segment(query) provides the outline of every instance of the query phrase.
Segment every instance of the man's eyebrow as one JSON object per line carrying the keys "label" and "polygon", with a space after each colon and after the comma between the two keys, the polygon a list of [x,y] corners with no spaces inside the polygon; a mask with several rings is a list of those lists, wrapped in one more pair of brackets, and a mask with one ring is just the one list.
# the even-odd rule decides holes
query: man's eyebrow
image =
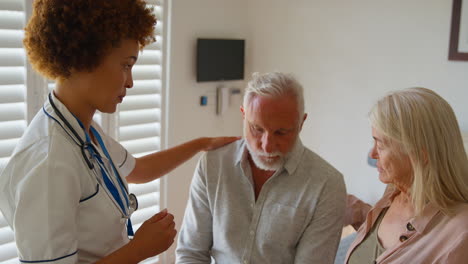
{"label": "man's eyebrow", "polygon": [[276,131],[285,132],[289,132],[293,130],[292,128],[281,128]]}

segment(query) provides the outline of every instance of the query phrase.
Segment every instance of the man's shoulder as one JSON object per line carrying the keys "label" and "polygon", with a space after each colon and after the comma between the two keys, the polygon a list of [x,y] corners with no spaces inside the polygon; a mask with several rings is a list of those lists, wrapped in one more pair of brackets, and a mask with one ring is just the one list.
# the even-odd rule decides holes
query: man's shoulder
{"label": "man's shoulder", "polygon": [[238,155],[242,155],[242,153],[244,149],[244,139],[240,139],[226,145],[217,149],[209,151],[206,152],[204,156],[208,161],[219,160],[230,160],[235,161],[233,160],[237,159]]}
{"label": "man's shoulder", "polygon": [[316,153],[304,146],[304,151],[303,156],[301,161],[301,165],[305,170],[313,173],[314,174],[321,175],[328,178],[343,178],[342,174],[332,165],[326,160]]}

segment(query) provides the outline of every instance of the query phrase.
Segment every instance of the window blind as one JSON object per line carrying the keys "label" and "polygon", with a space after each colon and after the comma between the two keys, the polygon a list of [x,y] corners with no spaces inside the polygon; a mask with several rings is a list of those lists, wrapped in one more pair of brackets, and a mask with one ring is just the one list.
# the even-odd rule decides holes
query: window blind
{"label": "window blind", "polygon": [[[2,171],[19,139],[22,135],[27,125],[26,114],[26,77],[25,53],[22,45],[22,41],[24,34],[23,30],[26,18],[24,5],[22,0],[4,0],[0,2],[0,172]],[[0,213],[0,263],[18,263],[16,248],[13,232]]]}
{"label": "window blind", "polygon": [[[119,108],[118,117],[118,140],[128,151],[137,157],[160,150],[161,88],[162,36],[162,22],[163,14],[162,1],[147,0],[147,3],[153,7],[157,18],[156,35],[156,42],[146,47],[139,55],[138,60],[133,69],[134,88],[127,90],[126,98]],[[129,190],[137,195],[139,202],[139,209],[132,215],[132,221],[136,229],[146,220],[159,211],[159,179],[150,183],[137,185],[131,184]]]}
{"label": "window blind", "polygon": [[[162,83],[162,59],[163,55],[162,51],[163,33],[163,1],[153,0],[146,0],[147,4],[153,7],[157,19],[156,32],[156,42],[146,47],[139,55],[138,61],[133,68],[133,73],[134,87],[127,90],[127,95],[123,102],[119,107],[117,125],[118,129],[117,134],[118,141],[131,153],[137,157],[160,150],[161,140],[161,105]],[[156,180],[149,183],[136,185],[132,184],[128,185],[131,192],[138,196],[139,208],[132,216],[132,221],[135,231],[139,228],[144,221],[148,219],[160,210],[160,181]],[[142,262],[146,264],[153,263],[159,263],[160,259],[155,257]]]}

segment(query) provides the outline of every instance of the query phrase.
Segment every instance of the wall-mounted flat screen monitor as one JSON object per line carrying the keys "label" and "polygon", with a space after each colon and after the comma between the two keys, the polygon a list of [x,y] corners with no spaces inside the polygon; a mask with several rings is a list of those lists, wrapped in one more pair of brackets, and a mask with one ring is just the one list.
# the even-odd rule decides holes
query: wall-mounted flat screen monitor
{"label": "wall-mounted flat screen monitor", "polygon": [[196,67],[197,82],[231,80],[240,80],[244,79],[244,60],[245,40],[235,39],[213,39],[199,38],[197,41],[197,69]]}

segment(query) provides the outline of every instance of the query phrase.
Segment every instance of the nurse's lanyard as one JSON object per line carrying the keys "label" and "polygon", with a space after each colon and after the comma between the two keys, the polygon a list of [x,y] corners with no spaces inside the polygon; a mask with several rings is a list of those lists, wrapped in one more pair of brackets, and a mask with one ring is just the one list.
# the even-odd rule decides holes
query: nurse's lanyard
{"label": "nurse's lanyard", "polygon": [[[56,114],[72,133],[79,142],[79,144],[75,141],[80,147],[84,159],[90,170],[94,170],[94,166],[92,159],[96,159],[100,169],[103,180],[107,188],[121,209],[124,216],[128,217],[127,228],[127,235],[133,238],[134,234],[130,217],[129,208],[135,210],[138,208],[138,204],[135,194],[128,194],[128,190],[126,189],[118,172],[114,165],[114,164],[101,137],[94,127],[91,126],[91,130],[102,149],[105,155],[109,161],[119,184],[120,191],[125,201],[123,201],[119,191],[111,179],[111,173],[108,173],[101,156],[92,144],[89,135],[80,120],[75,117],[80,126],[84,130],[86,138],[85,143],[54,104],[50,93],[49,96],[49,101]],[[55,119],[44,110],[44,111],[48,116],[56,121]],[[92,160],[86,155],[86,151],[90,154]]]}

